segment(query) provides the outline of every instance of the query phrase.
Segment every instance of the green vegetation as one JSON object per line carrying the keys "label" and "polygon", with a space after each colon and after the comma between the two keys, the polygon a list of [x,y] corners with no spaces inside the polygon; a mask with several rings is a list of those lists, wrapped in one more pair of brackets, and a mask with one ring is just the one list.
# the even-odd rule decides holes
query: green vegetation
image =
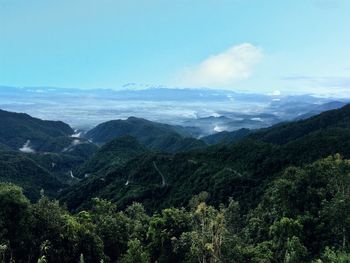
{"label": "green vegetation", "polygon": [[73,132],[72,128],[68,125],[62,122],[58,121],[44,121],[30,116],[26,114],[20,113],[14,113],[0,110],[1,127],[0,132],[0,145],[3,144],[11,148],[12,149],[17,150],[25,144],[29,140],[33,145],[35,149],[50,140],[54,138],[71,135]]}
{"label": "green vegetation", "polygon": [[70,171],[74,171],[77,167],[81,165],[94,154],[98,147],[84,139],[71,137],[73,130],[69,125],[59,121],[44,121],[30,116],[26,114],[14,113],[0,110],[1,127],[0,132],[0,182],[12,182],[22,187],[27,197],[34,201],[40,197],[40,190],[43,189],[48,196],[55,197],[64,188],[71,184],[78,181],[70,175]]}
{"label": "green vegetation", "polygon": [[130,136],[123,136],[125,137],[120,137],[109,142],[104,145],[86,162],[80,167],[77,172],[77,176],[80,177],[88,176],[92,173],[102,175],[107,173],[111,170],[115,169],[125,164],[126,162],[143,153],[146,152],[146,148],[141,145],[136,139]]}
{"label": "green vegetation", "polygon": [[339,130],[343,130],[348,132],[350,128],[350,104],[340,109],[328,111],[308,119],[290,123],[283,124],[279,124],[274,127],[261,130],[251,135],[250,138],[257,139],[276,144],[285,144],[291,141],[299,139],[315,132],[321,131],[325,131],[338,128]]}
{"label": "green vegetation", "polygon": [[244,128],[238,130],[230,132],[226,131],[220,132],[201,138],[201,139],[209,145],[217,144],[221,143],[226,144],[232,143],[240,140],[247,136],[252,132],[248,129]]}
{"label": "green vegetation", "polygon": [[33,205],[25,197],[18,186],[7,184],[0,184],[0,225],[2,230],[0,234],[1,254],[5,261],[20,262],[87,262],[205,262],[257,262],[277,263],[282,262],[350,262],[350,161],[335,155],[301,167],[290,167],[284,170],[282,175],[270,182],[257,206],[247,211],[244,207],[246,203],[228,199],[225,205],[213,206],[207,203],[211,196],[205,191],[191,198],[186,206],[165,208],[153,213],[148,214],[141,203],[133,203],[120,211],[114,203],[103,199],[93,198],[90,209],[71,214],[56,201],[43,196]]}
{"label": "green vegetation", "polygon": [[190,133],[186,131],[186,129],[180,126],[174,126],[150,121],[143,119],[131,117],[126,120],[115,120],[106,122],[99,125],[85,134],[85,137],[99,144],[103,144],[116,138],[126,136],[131,136],[136,138],[141,143],[150,149],[163,151],[172,153],[180,151],[184,151],[192,149],[202,148],[206,146],[206,145],[203,141],[192,138]]}
{"label": "green vegetation", "polygon": [[[155,139],[145,135],[144,139],[120,136],[105,144],[92,155],[95,150],[83,139],[76,145],[83,148],[68,147],[62,152],[26,154],[14,151],[0,151],[0,181],[13,183],[0,183],[0,262],[158,262],[241,263],[245,262],[262,263],[309,263],[350,262],[350,105],[341,109],[324,113],[306,120],[276,126],[255,132],[242,131],[241,139],[225,136],[221,144],[174,153],[154,151]],[[167,134],[152,126],[162,145]],[[58,136],[56,141],[65,141],[62,136]],[[182,142],[188,138],[181,137]]]}
{"label": "green vegetation", "polygon": [[45,193],[50,196],[57,196],[59,190],[66,186],[61,182],[46,169],[39,165],[28,156],[28,155],[16,152],[0,152],[0,182],[11,182],[16,184],[22,187],[26,196],[32,200],[35,200],[39,198],[41,189],[44,189]]}

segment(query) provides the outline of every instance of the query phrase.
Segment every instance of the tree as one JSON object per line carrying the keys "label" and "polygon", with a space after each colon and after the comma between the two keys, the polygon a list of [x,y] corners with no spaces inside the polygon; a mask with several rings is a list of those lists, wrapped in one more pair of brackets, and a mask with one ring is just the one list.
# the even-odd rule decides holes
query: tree
{"label": "tree", "polygon": [[298,263],[303,262],[307,253],[306,249],[300,240],[300,236],[302,236],[302,229],[303,227],[299,221],[285,217],[280,220],[275,222],[270,228],[270,233],[272,241],[273,248],[278,259],[283,260],[287,263]]}
{"label": "tree", "polygon": [[332,166],[332,174],[328,187],[332,197],[327,199],[323,201],[323,208],[321,213],[324,218],[329,221],[333,235],[338,238],[340,246],[344,250],[347,246],[348,241],[350,232],[350,161],[342,159],[340,155],[336,155],[333,157],[328,159],[333,161]]}
{"label": "tree", "polygon": [[21,188],[12,184],[6,183],[0,183],[0,243],[7,249],[4,249],[3,256],[6,255],[6,250],[9,254],[10,260],[14,260],[14,258],[23,259],[27,256],[26,246],[23,246],[23,242],[28,240],[28,228],[29,208],[30,204],[27,198],[24,196]]}
{"label": "tree", "polygon": [[199,263],[211,263],[222,262],[223,258],[222,253],[222,247],[224,242],[226,232],[225,219],[223,211],[217,211],[214,207],[206,205],[203,201],[197,207],[192,213],[192,220],[191,224],[192,228],[192,231],[183,233],[180,239],[180,246],[189,246],[189,250],[190,256],[196,258]]}
{"label": "tree", "polygon": [[104,252],[107,257],[113,262],[119,258],[121,254],[127,250],[127,242],[129,238],[130,233],[130,219],[122,212],[117,212],[114,204],[109,201],[96,198],[93,201],[93,206],[91,214],[94,224],[96,224],[96,229],[97,233],[102,240],[104,245]]}
{"label": "tree", "polygon": [[350,254],[342,251],[337,251],[332,249],[328,247],[326,247],[324,252],[321,257],[321,259],[315,260],[314,263],[350,263]]}
{"label": "tree", "polygon": [[190,214],[184,209],[171,208],[167,208],[162,210],[161,214],[156,214],[151,217],[147,234],[148,239],[150,242],[151,253],[153,261],[162,262],[182,262],[184,256],[180,253],[174,252],[174,241],[178,240],[183,232],[186,232],[190,230]]}
{"label": "tree", "polygon": [[150,256],[147,250],[142,246],[141,242],[137,239],[133,239],[128,242],[128,249],[119,262],[120,263],[150,263]]}

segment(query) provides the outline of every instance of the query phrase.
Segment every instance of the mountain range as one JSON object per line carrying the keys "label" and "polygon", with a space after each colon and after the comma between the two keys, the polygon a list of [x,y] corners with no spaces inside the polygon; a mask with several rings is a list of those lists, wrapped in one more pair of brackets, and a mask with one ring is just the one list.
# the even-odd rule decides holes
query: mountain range
{"label": "mountain range", "polygon": [[[183,126],[164,124],[134,117],[123,120],[116,120],[105,122],[86,132],[74,131],[69,125],[62,122],[45,121],[23,114],[0,111],[2,119],[0,133],[2,168],[0,175],[1,181],[12,181],[22,186],[31,198],[37,198],[41,188],[53,196],[58,196],[72,208],[85,207],[92,196],[99,196],[113,200],[124,206],[135,200],[141,200],[149,204],[149,209],[156,209],[170,205],[178,205],[188,201],[189,197],[203,190],[210,191],[216,203],[223,200],[231,193],[240,198],[252,198],[253,189],[265,181],[268,173],[273,177],[281,169],[287,165],[307,163],[337,152],[347,155],[348,134],[350,126],[350,106],[345,106],[341,109],[328,111],[304,120],[276,124],[268,128],[258,129],[241,129],[231,132],[225,131],[204,137],[200,140],[195,138],[191,130]],[[241,189],[227,188],[236,184],[237,179]],[[37,181],[36,173],[45,179]],[[220,193],[221,197],[217,197],[215,193]],[[250,191],[242,190],[249,187]],[[29,172],[24,172],[27,167]]]}
{"label": "mountain range", "polygon": [[[345,252],[339,252],[349,236],[346,229],[349,216],[348,204],[350,143],[350,103],[338,109],[275,124],[269,127],[218,132],[198,139],[194,127],[165,124],[136,117],[104,122],[87,131],[75,130],[65,123],[39,120],[26,114],[1,111],[4,122],[0,122],[0,200],[2,209],[0,215],[5,231],[0,231],[0,238],[5,237],[13,252],[17,258],[26,258],[29,253],[35,259],[41,256],[40,247],[48,246],[44,253],[54,262],[59,254],[60,262],[75,262],[80,255],[80,261],[97,262],[102,258],[113,263],[129,255],[132,259],[125,262],[139,262],[139,253],[159,262],[197,262],[185,259],[190,255],[196,240],[202,240],[209,249],[216,241],[211,236],[218,236],[223,243],[212,250],[202,252],[211,257],[211,251],[219,250],[227,262],[285,262],[291,252],[294,262],[315,262],[314,259],[336,258],[332,261],[315,261],[320,262],[338,262]],[[214,117],[224,121],[227,117]],[[318,110],[329,108],[326,104]],[[182,252],[177,251],[179,245]]]}
{"label": "mountain range", "polygon": [[67,89],[51,87],[25,87],[21,88],[0,86],[0,108],[8,111],[23,112],[39,118],[45,118],[63,121],[76,129],[89,130],[103,122],[119,119],[126,119],[131,116],[139,118],[144,118],[151,121],[186,127],[196,138],[213,134],[222,131],[232,131],[243,128],[256,129],[270,126],[285,121],[291,121],[298,118],[310,117],[323,111],[338,108],[349,102],[349,99],[322,98],[310,95],[258,94],[225,90],[212,90],[203,88],[193,89],[185,89],[150,87],[146,89],[132,90],[119,90],[97,89],[93,90]]}

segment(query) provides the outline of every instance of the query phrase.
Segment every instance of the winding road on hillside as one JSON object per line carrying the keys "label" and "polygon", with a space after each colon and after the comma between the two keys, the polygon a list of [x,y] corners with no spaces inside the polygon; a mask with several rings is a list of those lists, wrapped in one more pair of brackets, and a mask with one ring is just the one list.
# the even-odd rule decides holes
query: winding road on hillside
{"label": "winding road on hillside", "polygon": [[156,164],[154,160],[153,162],[153,165],[157,172],[158,172],[162,179],[162,183],[161,185],[162,187],[166,186],[166,182],[165,177],[159,169]]}

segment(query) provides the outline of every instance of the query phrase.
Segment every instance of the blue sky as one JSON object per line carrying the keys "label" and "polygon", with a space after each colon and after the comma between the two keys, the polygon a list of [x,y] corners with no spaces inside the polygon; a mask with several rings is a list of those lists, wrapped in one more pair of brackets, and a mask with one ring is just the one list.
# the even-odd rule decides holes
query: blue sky
{"label": "blue sky", "polygon": [[266,93],[310,93],[343,96],[350,92],[350,0],[150,0],[0,0],[0,85],[19,86],[44,86],[86,88],[104,88],[123,89],[126,83],[138,83],[127,88],[138,88],[147,85],[173,87],[202,87]]}

